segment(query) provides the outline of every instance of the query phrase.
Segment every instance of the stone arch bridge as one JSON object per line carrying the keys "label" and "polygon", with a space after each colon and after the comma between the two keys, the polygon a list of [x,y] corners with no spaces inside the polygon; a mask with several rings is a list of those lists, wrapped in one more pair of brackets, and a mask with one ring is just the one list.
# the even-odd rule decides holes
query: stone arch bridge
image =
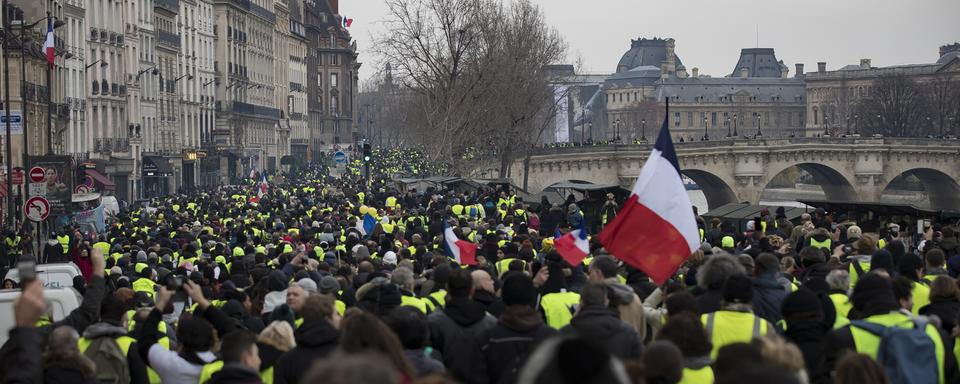
{"label": "stone arch bridge", "polygon": [[[771,180],[786,169],[796,166],[812,175],[813,181],[821,186],[828,200],[878,202],[889,183],[900,175],[915,175],[924,186],[931,202],[931,209],[960,210],[960,140],[905,138],[791,138],[787,139],[724,140],[675,144],[682,173],[696,182],[702,189],[711,208],[734,202],[758,203],[761,194]],[[627,188],[631,187],[651,149],[650,144],[533,149],[529,162],[528,191],[537,192],[555,182],[565,180],[581,180],[604,184],[619,184]],[[512,165],[511,174],[516,185],[523,185],[524,165],[522,161]]]}

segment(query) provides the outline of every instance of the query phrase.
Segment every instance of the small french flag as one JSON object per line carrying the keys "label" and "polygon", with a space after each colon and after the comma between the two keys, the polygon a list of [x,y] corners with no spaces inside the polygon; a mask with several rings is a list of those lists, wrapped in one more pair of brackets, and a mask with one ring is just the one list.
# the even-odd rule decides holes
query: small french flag
{"label": "small french flag", "polygon": [[563,259],[572,266],[577,266],[589,255],[590,249],[586,229],[581,226],[579,229],[572,231],[554,241],[554,247]]}
{"label": "small french flag", "polygon": [[353,20],[352,18],[348,18],[346,15],[342,15],[342,27],[346,29],[347,28],[351,27]]}
{"label": "small french flag", "polygon": [[43,49],[47,56],[48,65],[52,68],[55,62],[55,47],[54,30],[53,25],[52,18],[48,18],[48,28],[45,41],[43,47]]}
{"label": "small french flag", "polygon": [[447,254],[455,259],[458,264],[465,265],[472,265],[476,264],[476,252],[477,248],[475,243],[458,239],[453,230],[448,223],[444,222],[444,248]]}

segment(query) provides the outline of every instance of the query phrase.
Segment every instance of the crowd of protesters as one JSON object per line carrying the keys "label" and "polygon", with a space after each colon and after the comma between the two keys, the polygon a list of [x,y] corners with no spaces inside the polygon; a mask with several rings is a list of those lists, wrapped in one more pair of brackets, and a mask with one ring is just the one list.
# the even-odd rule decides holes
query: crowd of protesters
{"label": "crowd of protesters", "polygon": [[[593,238],[590,257],[572,266],[553,249],[554,236],[580,227],[584,215],[574,202],[532,208],[508,189],[483,189],[467,194],[435,189],[398,192],[384,183],[393,173],[413,170],[416,156],[404,156],[369,179],[353,171],[336,180],[320,167],[270,177],[264,196],[254,176],[248,183],[156,199],[123,211],[106,232],[94,237],[69,229],[53,235],[43,251],[50,262],[74,262],[82,272],[73,287],[82,294],[82,305],[64,318],[51,318],[39,282],[4,281],[4,287],[23,290],[14,305],[15,325],[0,353],[0,375],[4,383],[737,383],[815,383],[956,382],[960,316],[959,259],[956,227],[933,223],[918,240],[900,238],[896,225],[886,226],[882,238],[862,231],[857,223],[819,210],[793,224],[778,210],[738,232],[729,222],[700,222],[703,245],[667,283],[657,286],[641,271],[618,261]],[[460,265],[444,251],[444,232],[448,225],[459,239],[477,244],[476,264]],[[30,255],[15,240],[0,244],[5,255]],[[604,224],[617,214],[612,200],[603,207]],[[887,332],[918,328],[920,333]]]}

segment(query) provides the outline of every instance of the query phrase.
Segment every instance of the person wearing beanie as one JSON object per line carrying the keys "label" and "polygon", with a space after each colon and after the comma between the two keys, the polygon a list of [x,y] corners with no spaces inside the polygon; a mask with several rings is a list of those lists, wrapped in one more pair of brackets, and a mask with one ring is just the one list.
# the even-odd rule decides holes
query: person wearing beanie
{"label": "person wearing beanie", "polygon": [[[921,280],[923,276],[923,261],[918,256],[911,253],[904,255],[898,268],[899,275],[904,277],[910,281],[910,289],[912,297],[912,306],[911,311],[915,316],[919,314],[919,310],[930,303],[930,288],[927,282]],[[874,259],[876,259],[876,254],[880,254],[884,252],[888,254],[890,253],[882,249],[875,254]]]}
{"label": "person wearing beanie", "polygon": [[477,362],[477,381],[492,383],[514,383],[517,379],[517,374],[531,352],[545,339],[558,332],[545,324],[536,309],[537,291],[530,277],[520,273],[512,273],[502,282],[501,295],[506,307],[495,325],[478,339],[481,355]]}
{"label": "person wearing beanie", "polygon": [[[901,311],[894,289],[893,283],[889,277],[876,272],[871,272],[864,275],[855,286],[851,298],[853,308],[849,318],[860,320],[830,332],[824,342],[825,358],[825,367],[832,375],[836,367],[837,361],[851,351],[866,355],[876,360],[880,349],[880,337],[872,332],[859,327],[860,321],[882,327],[915,328],[915,321],[909,312]],[[951,357],[935,324],[926,323],[925,333],[930,340],[936,357],[938,382],[945,383],[946,365],[954,365],[953,357]]]}
{"label": "person wearing beanie", "polygon": [[752,280],[744,275],[733,275],[727,279],[723,287],[723,304],[720,310],[701,315],[701,320],[713,346],[711,357],[716,358],[719,349],[730,344],[750,342],[752,338],[776,332],[774,326],[766,320],[753,314],[752,302],[754,293]]}
{"label": "person wearing beanie", "polygon": [[832,322],[826,319],[825,310],[833,306],[829,299],[823,300],[813,291],[806,287],[802,287],[787,296],[782,305],[782,314],[786,324],[784,335],[789,341],[797,345],[803,355],[805,365],[812,382],[820,382],[827,377],[828,373],[823,369],[824,359],[823,340],[832,327]]}
{"label": "person wearing beanie", "polygon": [[570,324],[561,329],[561,334],[594,341],[601,344],[604,349],[614,356],[623,359],[632,359],[640,357],[643,349],[643,340],[632,326],[620,319],[616,309],[610,306],[610,298],[609,287],[601,282],[591,282],[584,287],[579,298],[579,307]]}
{"label": "person wearing beanie", "polygon": [[846,241],[844,241],[844,245],[848,245],[856,243],[862,236],[862,229],[856,225],[852,225],[847,228],[846,233]]}
{"label": "person wearing beanie", "polygon": [[[862,235],[862,237],[852,244],[851,249],[853,253],[847,257],[848,269],[850,285],[851,290],[855,286],[860,276],[870,271],[873,267],[873,262],[872,257],[876,250],[876,242],[873,237],[866,235]],[[888,251],[885,255],[881,255],[880,265],[883,267],[891,267],[887,272],[892,272],[893,262],[892,256]],[[883,256],[889,256],[889,263]]]}

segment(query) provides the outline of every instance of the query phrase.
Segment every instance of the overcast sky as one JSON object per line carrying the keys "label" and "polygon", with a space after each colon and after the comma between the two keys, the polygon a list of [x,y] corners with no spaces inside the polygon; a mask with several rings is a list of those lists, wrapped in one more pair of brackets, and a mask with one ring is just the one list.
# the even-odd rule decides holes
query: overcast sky
{"label": "overcast sky", "polygon": [[[826,61],[829,70],[849,64],[858,64],[861,58],[871,58],[873,66],[936,62],[939,45],[960,41],[960,0],[706,0],[673,1],[627,0],[532,0],[544,9],[548,23],[558,28],[569,44],[569,63],[581,57],[584,71],[588,73],[612,73],[621,56],[630,46],[630,39],[641,37],[673,37],[676,41],[676,52],[687,68],[699,67],[702,73],[717,77],[729,74],[735,66],[741,48],[762,47],[775,48],[777,57],[789,67],[793,76],[795,62],[805,63],[807,72],[815,71],[817,61]],[[383,0],[340,0],[340,12],[355,20],[350,30],[360,49],[361,82],[375,73],[380,60],[368,51],[375,35],[383,32],[387,11]]]}

